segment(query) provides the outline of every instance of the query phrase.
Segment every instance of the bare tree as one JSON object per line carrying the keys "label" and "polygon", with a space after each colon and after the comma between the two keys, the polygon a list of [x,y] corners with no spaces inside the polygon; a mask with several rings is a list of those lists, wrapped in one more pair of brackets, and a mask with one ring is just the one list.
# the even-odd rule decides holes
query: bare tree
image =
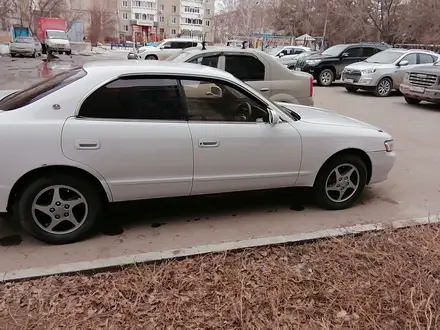
{"label": "bare tree", "polygon": [[66,21],[67,27],[67,31],[69,31],[75,23],[81,20],[86,16],[86,12],[88,12],[87,8],[83,8],[82,3],[82,1],[78,0],[67,0],[67,7],[65,11],[61,13],[61,17],[65,19]]}
{"label": "bare tree", "polygon": [[113,1],[109,0],[95,0],[90,10],[90,17],[89,38],[92,44],[93,45],[99,42],[105,41],[105,38],[111,36],[115,36],[116,32],[116,28],[117,18],[115,14]]}
{"label": "bare tree", "polygon": [[8,22],[10,18],[14,15],[17,10],[17,1],[15,0],[0,0],[0,30],[7,30],[8,26]]}

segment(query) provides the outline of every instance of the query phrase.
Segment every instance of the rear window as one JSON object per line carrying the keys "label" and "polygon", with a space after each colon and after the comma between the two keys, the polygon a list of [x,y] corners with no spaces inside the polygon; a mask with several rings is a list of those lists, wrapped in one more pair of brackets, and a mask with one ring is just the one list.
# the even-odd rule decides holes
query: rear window
{"label": "rear window", "polygon": [[12,94],[1,100],[0,101],[0,110],[7,111],[13,110],[21,108],[47,96],[48,95],[80,79],[87,74],[82,68],[77,68],[63,72],[34,85],[24,90]]}

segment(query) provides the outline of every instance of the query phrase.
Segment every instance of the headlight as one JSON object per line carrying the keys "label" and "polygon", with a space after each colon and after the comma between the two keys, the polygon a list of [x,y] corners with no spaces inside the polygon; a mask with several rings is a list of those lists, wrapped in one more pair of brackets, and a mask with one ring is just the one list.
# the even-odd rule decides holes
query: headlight
{"label": "headlight", "polygon": [[321,62],[321,60],[306,60],[306,63],[310,65],[315,65]]}
{"label": "headlight", "polygon": [[376,69],[365,69],[360,72],[363,74],[372,74],[376,72]]}
{"label": "headlight", "polygon": [[394,148],[394,141],[392,140],[388,140],[384,142],[385,150],[388,152],[392,152]]}
{"label": "headlight", "polygon": [[409,79],[409,72],[406,72],[404,76],[404,79]]}

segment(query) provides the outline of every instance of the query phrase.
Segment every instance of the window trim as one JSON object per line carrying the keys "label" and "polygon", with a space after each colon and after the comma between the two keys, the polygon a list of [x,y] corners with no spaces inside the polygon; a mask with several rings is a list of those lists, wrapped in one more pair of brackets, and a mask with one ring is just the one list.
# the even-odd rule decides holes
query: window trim
{"label": "window trim", "polygon": [[359,48],[359,52],[358,52],[357,56],[349,56],[343,58],[358,58],[362,57],[361,54],[361,52],[363,52],[362,48],[364,47],[361,46],[353,46],[346,48],[341,54],[341,55],[348,52],[352,49]]}
{"label": "window trim", "polygon": [[185,60],[185,63],[192,63],[192,61],[196,60],[199,58],[208,57],[217,56],[219,57],[217,65],[216,69],[217,68],[219,68],[220,63],[220,59],[223,54],[222,52],[215,52],[211,53],[205,53],[199,54],[189,58],[190,59]]}
{"label": "window trim", "polygon": [[[423,65],[427,65],[432,64],[436,62],[433,55],[425,53],[417,53],[417,64]],[[433,62],[425,63],[421,63],[421,55],[423,55],[427,56],[431,58]]]}
{"label": "window trim", "polygon": [[212,77],[201,77],[189,76],[182,78],[184,76],[180,76],[179,81],[182,91],[184,99],[183,102],[185,103],[187,118],[188,123],[213,124],[253,124],[251,125],[260,124],[270,124],[270,122],[250,122],[232,121],[228,121],[190,120],[189,117],[189,108],[185,92],[181,82],[183,80],[203,81],[207,81],[215,83],[219,82],[225,85],[228,85],[233,88],[237,90],[244,95],[252,100],[257,101],[256,103],[261,103],[268,112],[271,106],[245,89],[235,83],[228,80],[221,79]]}

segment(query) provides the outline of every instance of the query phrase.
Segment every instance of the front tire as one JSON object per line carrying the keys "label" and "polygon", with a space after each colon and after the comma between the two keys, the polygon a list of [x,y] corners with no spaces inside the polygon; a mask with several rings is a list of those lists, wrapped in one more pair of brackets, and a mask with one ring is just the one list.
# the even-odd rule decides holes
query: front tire
{"label": "front tire", "polygon": [[145,57],[145,60],[158,60],[158,58],[154,55],[149,55]]}
{"label": "front tire", "polygon": [[374,90],[374,95],[378,97],[387,97],[391,94],[392,90],[392,83],[391,79],[387,78],[382,78],[384,79],[381,79]]}
{"label": "front tire", "polygon": [[319,172],[313,188],[316,201],[319,206],[325,209],[332,210],[339,210],[351,207],[357,200],[364,189],[367,181],[367,170],[366,165],[361,158],[355,155],[346,154],[333,159],[326,163]]}
{"label": "front tire", "polygon": [[321,71],[317,80],[318,84],[322,86],[330,86],[332,83],[334,79],[334,74],[332,70],[330,69],[325,69]]}
{"label": "front tire", "polygon": [[413,105],[417,105],[420,104],[421,100],[405,96],[404,97],[405,101],[409,104]]}
{"label": "front tire", "polygon": [[52,176],[44,177],[39,178],[26,187],[26,188],[20,196],[15,206],[16,213],[24,229],[39,240],[51,244],[65,244],[75,242],[83,239],[91,233],[98,220],[101,215],[103,204],[100,192],[94,185],[87,180],[73,176],[57,174]]}

